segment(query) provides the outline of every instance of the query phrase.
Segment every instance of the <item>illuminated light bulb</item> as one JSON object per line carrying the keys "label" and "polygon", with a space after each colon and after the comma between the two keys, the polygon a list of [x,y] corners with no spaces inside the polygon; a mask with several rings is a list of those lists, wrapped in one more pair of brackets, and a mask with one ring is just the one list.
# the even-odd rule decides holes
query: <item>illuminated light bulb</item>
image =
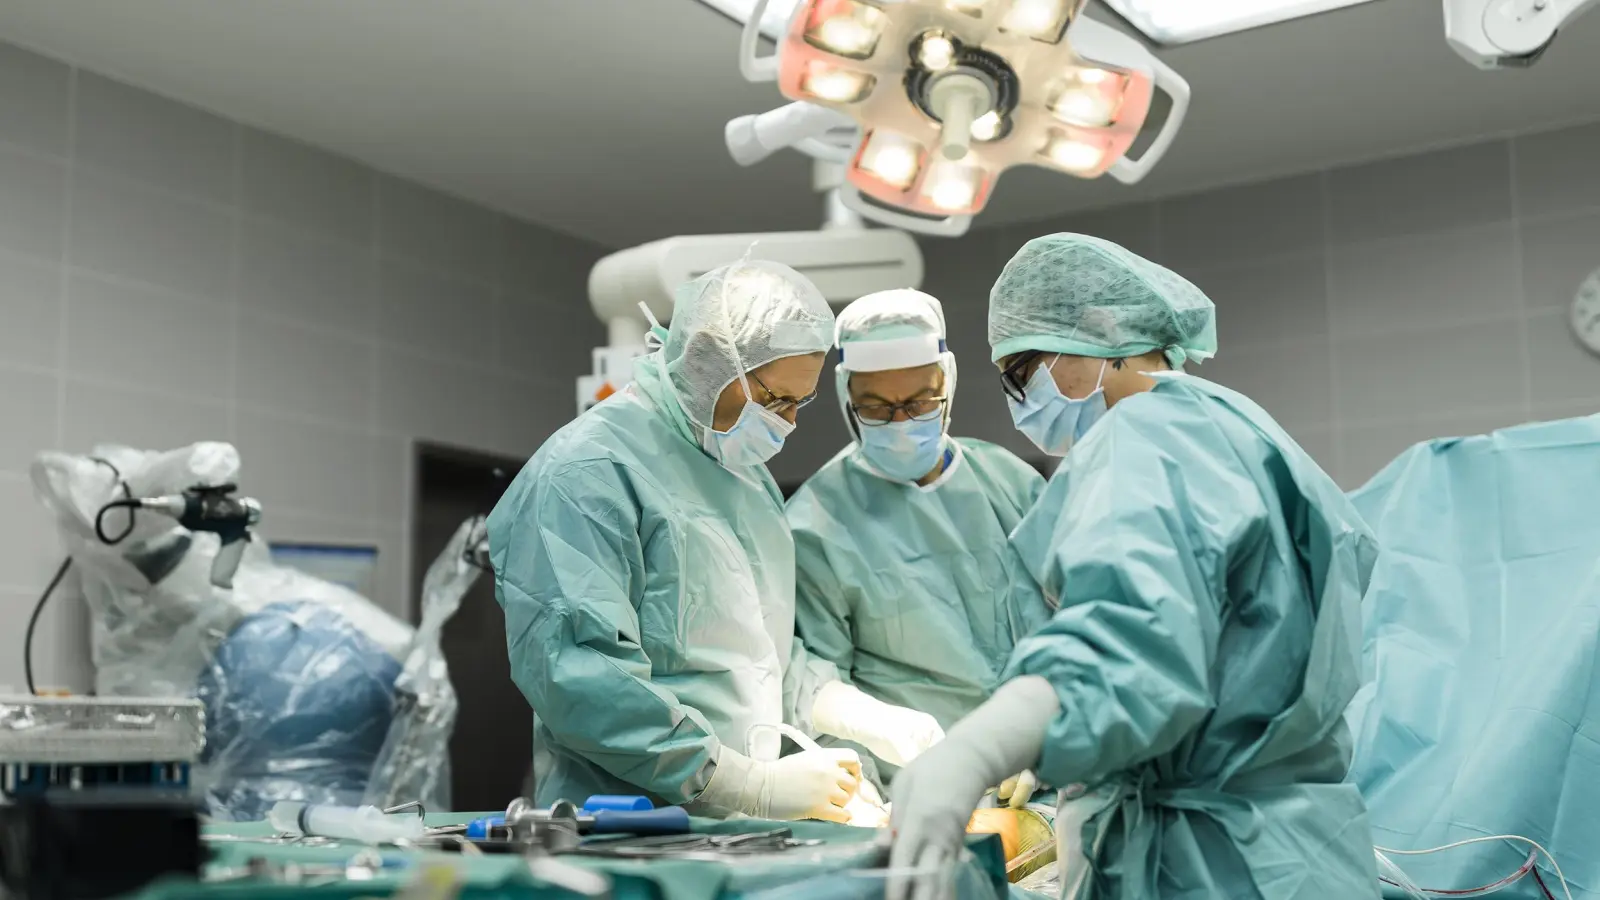
{"label": "illuminated light bulb", "polygon": [[1016,0],[1001,22],[1002,30],[1023,34],[1036,39],[1052,43],[1059,39],[1062,19],[1065,13],[1064,0]]}
{"label": "illuminated light bulb", "polygon": [[939,165],[932,170],[924,184],[922,193],[935,207],[952,212],[962,212],[970,209],[975,201],[982,177],[982,170],[971,166]]}
{"label": "illuminated light bulb", "polygon": [[954,62],[956,50],[953,42],[946,36],[937,33],[924,36],[918,44],[918,62],[924,68],[930,71],[938,71],[947,68]]}
{"label": "illuminated light bulb", "polygon": [[1087,127],[1105,127],[1112,123],[1114,112],[1114,102],[1102,92],[1077,88],[1070,88],[1063,91],[1052,105],[1052,113],[1059,119],[1069,124]]}
{"label": "illuminated light bulb", "polygon": [[806,34],[806,41],[821,49],[840,56],[862,60],[871,56],[884,30],[885,14],[880,10],[852,0],[820,4],[815,7]]}
{"label": "illuminated light bulb", "polygon": [[976,119],[972,124],[970,131],[972,138],[979,141],[991,141],[998,137],[1002,129],[1003,121],[997,111],[992,110]]}
{"label": "illuminated light bulb", "polygon": [[1078,70],[1076,77],[1083,84],[1092,86],[1102,84],[1112,77],[1112,73],[1102,69],[1091,68]]}
{"label": "illuminated light bulb", "polygon": [[923,149],[919,144],[891,133],[879,131],[872,133],[858,163],[859,168],[881,181],[902,189],[908,188],[915,179],[920,169]]}
{"label": "illuminated light bulb", "polygon": [[870,92],[876,81],[875,77],[862,73],[812,62],[801,81],[800,89],[821,100],[837,103],[852,103],[862,99]]}
{"label": "illuminated light bulb", "polygon": [[1084,172],[1091,171],[1099,167],[1104,157],[1105,151],[1102,147],[1082,141],[1057,135],[1046,148],[1045,154],[1052,162],[1064,169],[1076,172]]}

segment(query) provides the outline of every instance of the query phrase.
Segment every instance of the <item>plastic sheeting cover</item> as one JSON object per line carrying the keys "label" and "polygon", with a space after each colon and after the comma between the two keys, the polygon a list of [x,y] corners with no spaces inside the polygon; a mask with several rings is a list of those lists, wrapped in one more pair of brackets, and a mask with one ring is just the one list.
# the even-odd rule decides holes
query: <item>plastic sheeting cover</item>
{"label": "plastic sheeting cover", "polygon": [[[1600,603],[1600,415],[1581,419],[1516,427],[1480,437],[1432,441],[1412,448],[1351,496],[1384,547],[1364,605],[1364,687],[1347,712],[1357,743],[1351,775],[1368,802],[1376,844],[1401,849],[1425,849],[1475,837],[1511,833],[1538,840],[1557,857],[1576,898],[1600,898]],[[1522,864],[1527,847],[1491,844],[1398,861],[1415,882],[1433,888],[1465,888],[1494,882]],[[1542,897],[1530,880],[1503,895]],[[1546,882],[1561,896],[1543,859]]]}

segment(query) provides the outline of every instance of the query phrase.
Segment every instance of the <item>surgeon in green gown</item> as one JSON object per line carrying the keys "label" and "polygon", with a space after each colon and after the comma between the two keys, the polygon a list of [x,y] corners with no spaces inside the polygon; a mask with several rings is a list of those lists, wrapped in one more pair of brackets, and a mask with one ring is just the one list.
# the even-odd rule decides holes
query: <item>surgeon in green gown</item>
{"label": "surgeon in green gown", "polygon": [[832,664],[809,655],[794,634],[794,554],[779,491],[765,465],[795,428],[798,410],[811,399],[833,336],[833,315],[815,285],[784,265],[748,261],[715,270],[679,288],[670,330],[653,333],[662,346],[635,362],[635,382],[556,432],[523,469],[487,519],[497,600],[504,610],[512,676],[535,712],[535,803],[543,806],[561,797],[580,803],[592,794],[639,794],[708,815],[846,821],[860,786],[860,760],[851,749],[821,749],[779,757],[778,725],[807,729],[820,688],[839,679]]}
{"label": "surgeon in green gown", "polygon": [[[883,702],[930,714],[942,731],[976,708],[998,687],[1000,673],[1018,640],[1049,620],[1050,607],[1006,539],[1045,487],[1039,471],[998,445],[948,434],[958,374],[938,299],[916,290],[892,290],[861,297],[839,313],[836,379],[841,408],[854,441],[819,470],[789,501],[787,513],[796,544],[797,628],[809,650],[836,665],[843,680],[827,687],[825,698],[838,705]],[[879,725],[880,735],[864,735],[886,774],[912,757],[897,746],[917,730],[898,726],[891,715],[858,716]],[[1005,799],[1021,806],[1032,794],[1030,774],[1007,788]],[[819,715],[827,716],[828,704],[818,703]]]}
{"label": "surgeon in green gown", "polygon": [[[1062,604],[1049,623],[1019,644],[997,693],[897,776],[893,787],[896,866],[936,865],[956,854],[967,818],[984,789],[1015,770],[1033,768],[1062,791],[1056,823],[1065,896],[1074,900],[1341,900],[1379,896],[1371,834],[1362,798],[1345,780],[1352,744],[1341,714],[1358,687],[1359,605],[1376,557],[1372,536],[1342,492],[1260,407],[1246,397],[1181,371],[1183,363],[1215,353],[1214,304],[1187,280],[1114,244],[1082,235],[1056,234],[1031,241],[1011,260],[991,292],[989,335],[1016,426],[1046,452],[1066,457],[1012,540],[1028,569]],[[922,884],[901,881],[890,895],[925,896]]]}

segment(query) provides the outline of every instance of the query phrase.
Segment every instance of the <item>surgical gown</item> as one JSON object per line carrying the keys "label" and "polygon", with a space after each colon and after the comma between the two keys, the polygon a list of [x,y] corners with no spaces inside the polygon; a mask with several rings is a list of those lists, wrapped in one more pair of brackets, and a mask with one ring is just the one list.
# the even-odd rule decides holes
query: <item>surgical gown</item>
{"label": "surgical gown", "polygon": [[[1600,416],[1522,426],[1475,438],[1435,440],[1412,448],[1351,497],[1384,545],[1364,609],[1366,685],[1348,713],[1357,739],[1351,777],[1369,803],[1377,843],[1401,850],[1424,849],[1475,837],[1511,833],[1537,840],[1555,856],[1576,900],[1600,899],[1600,536]],[[1521,866],[1529,847],[1497,842],[1451,853],[1397,859],[1415,883],[1456,890],[1492,883]],[[1530,878],[1497,896],[1528,898],[1545,896]],[[1545,879],[1555,897],[1564,897],[1553,869],[1541,858]]]}
{"label": "surgical gown", "polygon": [[[580,802],[592,794],[647,794],[658,804],[691,802],[706,787],[721,743],[746,753],[749,726],[793,721],[824,682],[838,677],[826,662],[810,663],[794,636],[794,554],[779,491],[763,465],[733,473],[700,450],[654,356],[636,363],[636,383],[558,430],[521,471],[487,520],[498,602],[504,610],[512,676],[535,712],[536,806],[564,798]],[[777,736],[767,732],[757,757],[777,758]]]}
{"label": "surgical gown", "polygon": [[1344,782],[1351,743],[1341,715],[1358,686],[1359,603],[1373,567],[1376,545],[1351,504],[1328,477],[1253,401],[1198,378],[1175,373],[1159,377],[1154,390],[1123,400],[1070,452],[1012,541],[1045,591],[1061,596],[1062,608],[1044,628],[1020,642],[1007,676],[1040,675],[1054,685],[1062,710],[1049,729],[1037,772],[1050,784],[1087,786],[1083,797],[1067,791],[1057,825],[1065,847],[1079,844],[1091,863],[1077,897],[1126,900],[1225,898],[1232,900],[1346,900],[1379,896],[1370,832],[1361,796]]}
{"label": "surgical gown", "polygon": [[924,487],[887,480],[865,468],[854,443],[818,471],[789,501],[787,515],[795,540],[797,575],[797,629],[810,651],[834,664],[844,679],[880,701],[931,714],[947,729],[989,697],[1016,642],[1050,618],[1048,605],[1006,540],[1043,488],[1043,476],[1008,451],[980,440],[955,439],[951,466],[934,484]]}

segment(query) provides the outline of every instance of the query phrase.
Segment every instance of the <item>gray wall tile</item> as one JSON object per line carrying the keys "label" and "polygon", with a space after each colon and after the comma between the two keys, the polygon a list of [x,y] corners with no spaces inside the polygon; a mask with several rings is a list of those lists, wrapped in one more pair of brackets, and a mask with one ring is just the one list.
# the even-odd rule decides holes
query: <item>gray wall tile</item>
{"label": "gray wall tile", "polygon": [[1517,277],[1516,237],[1510,222],[1470,230],[1444,232],[1374,244],[1346,245],[1330,252],[1331,316],[1336,335],[1384,332],[1396,328],[1432,328],[1466,318],[1515,314],[1521,309]]}
{"label": "gray wall tile", "polygon": [[379,181],[381,238],[386,252],[451,272],[459,276],[493,284],[500,281],[501,235],[500,215],[437,192],[390,178],[384,178]]}
{"label": "gray wall tile", "polygon": [[[0,475],[0,503],[8,514],[0,517],[0,583],[10,588],[30,588],[36,593],[49,579],[60,562],[62,555],[56,529],[48,511],[34,499],[31,481],[23,475]],[[4,655],[21,654],[13,648]],[[19,630],[7,635],[21,635]]]}
{"label": "gray wall tile", "polygon": [[1252,398],[1286,428],[1293,426],[1327,426],[1333,418],[1332,349],[1326,339],[1308,342],[1285,342],[1259,346],[1235,353],[1222,353],[1190,370],[1195,374],[1238,391]]}
{"label": "gray wall tile", "polygon": [[1217,306],[1217,322],[1220,353],[1230,353],[1237,347],[1322,336],[1328,333],[1328,290],[1324,259],[1320,254],[1237,264],[1222,268],[1188,267],[1180,273],[1204,291]]}
{"label": "gray wall tile", "polygon": [[160,290],[107,281],[85,273],[74,273],[69,279],[65,364],[67,374],[225,403],[232,400],[234,361],[232,352],[233,312],[228,306]]}
{"label": "gray wall tile", "polygon": [[238,399],[241,404],[335,421],[362,428],[374,427],[376,392],[376,341],[325,332],[310,326],[264,317],[247,310],[241,313],[238,343]]}
{"label": "gray wall tile", "polygon": [[1086,234],[1116,243],[1149,259],[1160,259],[1157,223],[1157,208],[1155,203],[1139,203],[1008,226],[998,231],[1005,237],[1002,243],[1003,262],[1030,239],[1058,232]]}
{"label": "gray wall tile", "polygon": [[5,423],[0,429],[0,472],[26,474],[33,459],[41,451],[55,446],[59,414],[58,390],[59,378],[52,373],[11,369],[0,365],[0,422]]}
{"label": "gray wall tile", "polygon": [[56,365],[60,341],[60,322],[61,314],[60,291],[61,280],[60,269],[56,263],[0,251],[0,362],[52,367]]}
{"label": "gray wall tile", "polygon": [[607,329],[592,313],[585,315],[587,304],[575,310],[573,300],[553,301],[534,294],[502,294],[497,305],[499,317],[494,336],[497,362],[504,367],[530,377],[566,377],[576,372],[587,373],[592,367],[591,350],[607,344]]}
{"label": "gray wall tile", "polygon": [[81,72],[77,84],[75,150],[77,163],[100,168],[171,190],[220,203],[230,202],[233,194],[234,127],[231,122],[186,105],[92,73]]}
{"label": "gray wall tile", "polygon": [[1325,242],[1324,229],[1322,175],[1307,175],[1222,190],[1160,202],[1159,233],[1162,262],[1179,269],[1188,266],[1210,266],[1319,249]]}
{"label": "gray wall tile", "polygon": [[[494,409],[483,388],[492,381],[485,378],[482,370],[416,354],[397,347],[384,346],[379,348],[379,427],[384,435],[430,440],[453,446],[498,449],[504,432],[499,418],[519,414],[517,409]],[[530,407],[538,401],[530,395],[524,400]]]}
{"label": "gray wall tile", "polygon": [[127,180],[79,170],[74,187],[72,264],[221,301],[229,296],[233,217],[214,207],[141,186]]}
{"label": "gray wall tile", "polygon": [[385,261],[381,267],[379,282],[379,330],[384,339],[438,356],[467,360],[484,357],[493,352],[495,345],[496,312],[493,289],[481,283],[454,278],[393,261]]}
{"label": "gray wall tile", "polygon": [[530,224],[507,218],[501,221],[503,286],[509,292],[538,299],[563,308],[588,308],[588,276],[595,263],[612,251],[596,244]]}
{"label": "gray wall tile", "polygon": [[373,244],[376,234],[376,174],[360,164],[272,134],[246,128],[241,130],[241,206],[251,212],[365,246]]}
{"label": "gray wall tile", "polygon": [[1600,159],[1600,122],[1586,125],[1515,138],[1515,176],[1520,215],[1525,216],[1554,212],[1600,208],[1600,178],[1596,174],[1596,161]]}
{"label": "gray wall tile", "polygon": [[[1579,286],[1588,275],[1600,269],[1600,212],[1590,215],[1526,222],[1521,225],[1522,277],[1525,298],[1530,310],[1565,308],[1571,304]],[[1600,172],[1594,178],[1600,183]]]}
{"label": "gray wall tile", "polygon": [[1510,143],[1499,141],[1334,170],[1329,174],[1330,236],[1337,242],[1351,242],[1457,228],[1511,219]]}
{"label": "gray wall tile", "polygon": [[1527,416],[1518,406],[1498,409],[1487,409],[1439,417],[1413,417],[1405,420],[1372,426],[1345,427],[1341,432],[1342,476],[1339,483],[1347,490],[1359,488],[1410,447],[1421,442],[1438,438],[1480,435],[1527,421]]}
{"label": "gray wall tile", "polygon": [[247,221],[241,224],[239,287],[239,302],[246,308],[293,318],[303,322],[371,335],[377,323],[374,257],[370,251],[353,251],[351,245],[322,239],[263,222]]}
{"label": "gray wall tile", "polygon": [[62,253],[63,215],[65,204],[66,170],[62,163],[39,158],[0,145],[0,212],[0,249],[9,249],[52,261],[59,259]]}
{"label": "gray wall tile", "polygon": [[64,64],[12,45],[0,44],[0,140],[32,150],[57,156],[65,156],[67,152],[67,130],[71,69]]}
{"label": "gray wall tile", "polygon": [[1417,334],[1385,334],[1334,341],[1338,414],[1342,427],[1361,426],[1373,419],[1405,419],[1424,414],[1440,415],[1468,414],[1477,409],[1517,408],[1523,403],[1526,378],[1522,354],[1521,322],[1505,321],[1439,328],[1421,339]]}
{"label": "gray wall tile", "polygon": [[1536,398],[1533,421],[1553,421],[1592,416],[1600,414],[1600,399],[1546,403],[1539,403]]}
{"label": "gray wall tile", "polygon": [[63,449],[75,453],[86,453],[97,443],[112,442],[140,448],[167,449],[199,441],[232,439],[232,410],[227,403],[190,399],[97,383],[78,382],[70,378],[66,379],[63,409]]}
{"label": "gray wall tile", "polygon": [[275,514],[297,512],[359,520],[371,519],[374,507],[372,471],[376,438],[360,430],[313,424],[250,410],[238,412],[237,440],[242,462],[242,476],[247,476],[250,492]]}
{"label": "gray wall tile", "polygon": [[1600,358],[1583,347],[1571,331],[1569,314],[1556,312],[1531,317],[1527,324],[1533,398],[1536,403],[1594,400],[1600,400]]}

